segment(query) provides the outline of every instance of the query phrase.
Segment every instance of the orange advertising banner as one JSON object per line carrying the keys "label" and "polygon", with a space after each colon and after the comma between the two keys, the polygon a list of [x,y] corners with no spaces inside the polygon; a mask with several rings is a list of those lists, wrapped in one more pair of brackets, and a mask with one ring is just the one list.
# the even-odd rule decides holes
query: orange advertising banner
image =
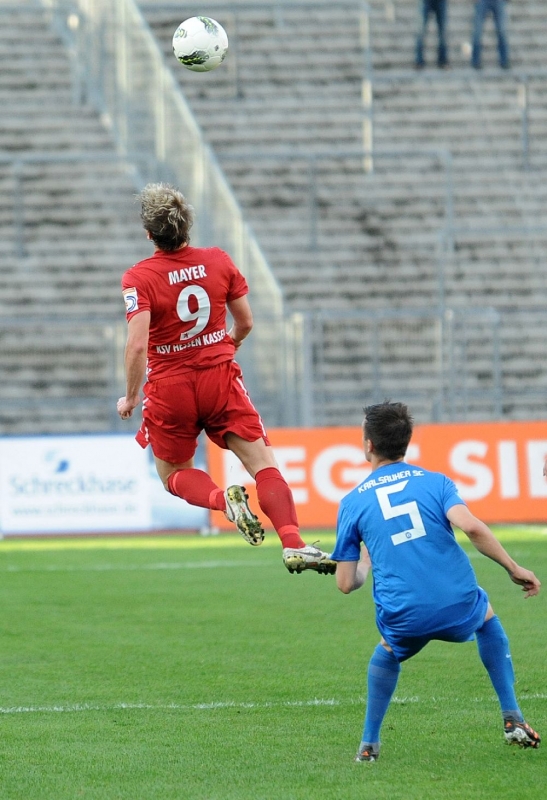
{"label": "orange advertising banner", "polygon": [[[455,481],[462,496],[474,514],[488,523],[514,523],[533,522],[547,524],[547,482],[542,473],[544,459],[547,455],[547,422],[506,422],[502,423],[438,424],[416,426],[405,460],[427,469],[445,473]],[[268,432],[280,469],[292,489],[301,528],[330,529],[335,527],[338,505],[343,496],[367,477],[371,471],[363,454],[361,429],[357,427],[307,429],[273,429]],[[223,487],[236,483],[247,486],[253,510],[259,511],[254,482],[231,452],[221,450],[207,441],[207,452],[210,474],[217,484]],[[233,528],[220,512],[212,512],[212,524],[226,530]]]}

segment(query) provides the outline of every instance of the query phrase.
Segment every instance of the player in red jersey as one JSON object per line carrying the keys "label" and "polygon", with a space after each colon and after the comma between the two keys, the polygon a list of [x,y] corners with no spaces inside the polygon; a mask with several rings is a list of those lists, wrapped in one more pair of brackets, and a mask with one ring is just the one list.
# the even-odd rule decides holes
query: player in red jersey
{"label": "player in red jersey", "polygon": [[[311,569],[323,574],[334,574],[336,565],[327,553],[301,539],[292,492],[279,470],[264,425],[245,388],[238,364],[234,360],[235,352],[252,329],[253,319],[247,296],[248,284],[226,252],[216,248],[195,248],[188,245],[194,210],[176,188],[160,183],[147,185],[139,195],[143,225],[156,252],[124,273],[122,283],[128,322],[128,334],[125,354],[126,394],[116,405],[121,419],[127,419],[140,402],[140,391],[146,374],[141,427],[136,438],[141,447],[151,445],[159,475],[167,491],[194,505],[224,512],[251,545],[260,545],[264,537],[262,526],[249,507],[245,487],[231,486],[224,491],[203,471],[193,467],[197,438],[202,430],[221,448],[232,450],[255,480],[260,508],[269,517],[283,545],[283,562],[291,573]],[[233,328],[226,330],[227,308],[233,317]]]}

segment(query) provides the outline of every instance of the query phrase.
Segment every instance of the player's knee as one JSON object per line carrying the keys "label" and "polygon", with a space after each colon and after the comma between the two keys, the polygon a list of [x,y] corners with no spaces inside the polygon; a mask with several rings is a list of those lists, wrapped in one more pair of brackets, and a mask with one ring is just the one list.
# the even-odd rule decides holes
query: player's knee
{"label": "player's knee", "polygon": [[159,476],[162,482],[164,488],[167,492],[176,496],[177,492],[175,488],[172,484],[172,478],[176,473],[176,469],[167,474]]}

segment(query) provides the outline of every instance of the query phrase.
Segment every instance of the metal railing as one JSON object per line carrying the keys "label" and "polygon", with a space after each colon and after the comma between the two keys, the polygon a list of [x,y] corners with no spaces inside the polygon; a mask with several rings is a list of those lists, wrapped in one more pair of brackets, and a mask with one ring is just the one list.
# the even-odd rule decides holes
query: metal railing
{"label": "metal railing", "polygon": [[23,258],[27,256],[26,232],[27,228],[36,224],[36,219],[29,221],[26,207],[28,199],[33,197],[35,189],[30,187],[27,179],[35,177],[37,165],[64,167],[69,170],[75,166],[87,168],[92,171],[95,166],[111,165],[127,176],[131,185],[138,187],[138,180],[133,162],[114,153],[67,152],[69,153],[41,152],[34,151],[16,154],[0,152],[0,166],[5,164],[12,178],[12,246],[14,254],[19,258]]}
{"label": "metal railing", "polygon": [[[122,366],[126,326],[122,314],[123,304],[119,298],[120,314],[106,319],[99,305],[97,317],[82,316],[74,310],[79,307],[92,308],[92,303],[85,299],[86,279],[82,274],[81,286],[74,284],[71,301],[74,305],[67,309],[60,300],[58,317],[36,316],[36,310],[40,305],[40,290],[36,287],[34,310],[27,311],[19,321],[0,314],[0,369],[5,358],[7,372],[14,371],[13,385],[5,381],[0,388],[0,399],[8,428],[12,428],[5,415],[10,407],[14,412],[18,407],[31,409],[34,422],[27,418],[30,430],[35,422],[42,433],[44,420],[54,418],[57,409],[70,429],[74,424],[69,421],[72,407],[83,408],[88,402],[92,416],[82,416],[83,431],[93,416],[92,429],[117,429],[119,425],[112,400],[125,392]],[[301,393],[308,389],[301,379],[301,335],[298,317],[278,314],[273,304],[258,316],[253,334],[238,354],[251,395],[268,425],[293,426],[300,424]],[[50,167],[61,168],[65,165],[91,171],[104,164],[121,169],[134,178],[132,163],[117,156],[72,153],[68,154],[34,153],[15,157],[0,153],[0,173],[4,164],[12,176],[11,196],[12,216],[11,249],[19,264],[22,274],[27,275],[31,256],[33,270],[40,263],[47,243],[58,234],[48,234],[48,223],[36,209],[36,187],[29,177],[36,178],[37,165],[48,167],[49,186],[54,192],[57,185]],[[99,267],[104,258],[102,250],[95,253],[93,243],[75,243],[75,250],[71,250],[71,239],[65,240],[62,262],[71,283],[81,267],[81,247],[87,248],[88,258]],[[73,358],[74,345],[83,338],[97,348],[97,390],[90,385],[88,368]],[[104,384],[104,365],[101,360],[107,352],[109,361],[118,367],[109,371],[108,388]],[[67,231],[79,218],[70,218],[70,209],[65,209],[64,225]],[[140,256],[136,245],[131,252],[133,258],[146,257],[144,245]],[[72,375],[58,382],[56,375],[59,370]],[[15,368],[20,352],[22,371]],[[106,399],[109,411],[99,408]],[[9,189],[4,182],[5,196],[9,198]],[[41,387],[39,396],[33,390],[33,386]],[[38,243],[36,225],[41,226]],[[35,361],[32,352],[41,354]],[[14,286],[19,286],[16,273]],[[86,221],[93,222],[92,213]],[[264,350],[269,354],[265,363]],[[102,216],[109,211],[105,206]]]}
{"label": "metal railing", "polygon": [[[542,358],[533,355],[542,345],[541,325],[543,311],[540,307],[500,312],[493,308],[473,308],[451,307],[442,312],[432,309],[419,309],[360,311],[318,311],[306,315],[306,333],[307,373],[315,376],[313,394],[306,409],[305,424],[312,426],[348,424],[360,424],[363,406],[389,398],[407,402],[418,422],[447,422],[513,419],[543,419],[547,386],[547,366]],[[525,359],[515,345],[527,342],[532,355]],[[520,333],[515,343],[515,330]]]}
{"label": "metal railing", "polygon": [[530,85],[539,81],[540,86],[544,85],[547,78],[547,70],[535,70],[532,72],[518,70],[514,72],[514,77],[517,82],[517,101],[521,117],[521,140],[523,164],[523,168],[528,171],[532,166],[532,158],[535,152],[536,145],[544,142],[543,130],[536,134],[531,132],[532,118],[537,107],[536,103],[531,99]]}
{"label": "metal railing", "polygon": [[63,24],[76,57],[83,86],[95,104],[110,119],[120,155],[134,162],[141,183],[159,180],[175,180],[197,210],[193,232],[194,241],[202,245],[214,244],[227,250],[252,282],[257,295],[265,295],[269,309],[282,310],[281,291],[257,243],[245,222],[240,208],[210,147],[204,142],[202,133],[173,76],[165,64],[157,43],[133,0],[43,0],[44,4],[54,10],[60,28]]}
{"label": "metal railing", "polygon": [[[140,409],[130,421],[121,422],[116,410],[116,401],[126,391],[123,362],[127,326],[124,320],[95,317],[70,313],[56,316],[25,315],[19,318],[3,316],[0,322],[0,370],[3,376],[0,386],[0,434],[72,432],[76,433],[128,431],[135,430],[140,422]],[[284,352],[280,367],[273,358],[269,369],[274,372],[275,385],[266,387],[271,394],[257,407],[269,426],[297,427],[303,424],[303,368],[301,360],[303,334],[301,317],[295,315],[283,320],[268,318],[264,321],[271,328]],[[239,351],[247,351],[247,359],[263,358],[263,353],[253,334]]]}
{"label": "metal railing", "polygon": [[[116,409],[117,398],[123,393],[123,351],[125,339],[125,322],[84,316],[30,316],[22,317],[2,317],[0,328],[0,368],[4,377],[0,389],[0,430],[1,434],[72,432],[108,432],[122,429]],[[123,429],[131,429],[131,424]]]}
{"label": "metal railing", "polygon": [[[418,161],[427,163],[420,176],[425,172],[437,175],[441,171],[437,204],[443,230],[451,230],[454,226],[454,195],[453,162],[451,152],[443,148],[420,149],[378,150],[370,151],[359,149],[347,150],[343,149],[313,152],[295,149],[285,153],[250,150],[243,154],[223,154],[223,160],[226,165],[241,163],[247,168],[258,169],[258,165],[272,162],[276,164],[304,165],[299,177],[304,179],[305,186],[300,207],[303,211],[306,225],[307,249],[317,252],[321,243],[321,209],[325,204],[325,193],[321,187],[321,178],[325,171],[325,167],[329,167],[329,175],[337,174],[339,190],[347,195],[348,174],[361,185],[356,193],[363,198],[372,179],[370,165],[392,161],[396,166],[406,162]],[[375,199],[373,194],[368,197],[370,206],[374,207]],[[334,191],[332,178],[329,182],[329,192]]]}
{"label": "metal railing", "polygon": [[[208,13],[220,13],[228,24],[230,48],[230,55],[225,73],[229,79],[219,82],[218,91],[224,86],[225,96],[231,99],[242,99],[244,95],[242,89],[241,64],[246,54],[241,52],[240,37],[241,22],[251,10],[269,16],[273,30],[280,33],[285,28],[292,30],[294,15],[307,10],[315,11],[322,8],[332,10],[332,0],[312,0],[308,2],[284,0],[266,4],[256,3],[231,3],[214,0],[208,4]],[[362,82],[361,95],[363,117],[362,124],[362,141],[365,152],[364,169],[370,173],[374,167],[372,151],[374,147],[373,120],[373,65],[371,35],[371,11],[369,3],[362,0],[337,0],[336,9],[339,14],[346,12],[354,15],[359,32],[359,41],[361,48]],[[148,10],[156,13],[170,11],[180,15],[180,3],[160,3],[151,4],[140,3],[143,14]],[[203,7],[191,2],[185,4],[184,15],[189,16],[196,13],[203,13]],[[318,60],[322,56],[318,52]]]}
{"label": "metal railing", "polygon": [[[245,57],[240,41],[240,32],[241,22],[252,12],[257,12],[263,17],[268,17],[272,29],[277,32],[282,32],[284,28],[291,29],[294,24],[294,15],[307,10],[315,11],[322,8],[332,10],[333,4],[331,0],[311,0],[307,3],[300,0],[275,0],[271,3],[243,2],[234,3],[224,0],[209,0],[206,13],[211,16],[220,15],[219,21],[225,25],[229,36],[229,58],[225,64],[220,86],[224,88],[225,96],[236,99],[243,98],[242,86],[240,78],[242,61]],[[342,14],[348,11],[354,15],[359,29],[359,39],[362,46],[362,61],[364,81],[370,81],[372,70],[372,54],[370,32],[370,5],[363,0],[337,0],[336,7],[337,13]],[[139,6],[145,16],[150,13],[159,14],[172,12],[180,22],[185,18],[204,13],[204,7],[202,3],[192,1],[184,3],[184,9],[179,1],[173,2],[140,2]]]}
{"label": "metal railing", "polygon": [[[214,243],[229,251],[250,280],[258,325],[255,333],[240,353],[251,393],[270,424],[338,424],[347,418],[347,409],[356,406],[358,415],[368,397],[378,398],[383,391],[419,401],[432,419],[490,418],[509,411],[517,393],[539,399],[545,391],[542,374],[528,385],[508,386],[502,367],[503,345],[500,321],[493,311],[473,309],[467,318],[459,308],[414,313],[410,312],[336,312],[333,317],[322,313],[284,317],[281,293],[210,150],[203,143],[200,132],[135,5],[129,0],[42,0],[54,13],[73,51],[75,101],[87,95],[101,108],[116,132],[120,156],[135,164],[137,181],[164,179],[176,181],[192,200],[197,210],[196,241],[203,244]],[[393,379],[389,356],[394,346],[383,335],[396,322],[402,338],[406,327],[421,324],[430,330],[428,341],[430,372],[424,373],[424,388],[404,382],[404,373]],[[376,342],[376,351],[355,362],[360,372],[354,386],[347,388],[331,380],[329,371],[340,355],[331,356],[325,330],[334,323],[360,330],[358,338]],[[469,340],[475,315],[483,316],[489,332],[490,352],[485,357],[487,379],[472,372],[472,360],[461,355],[470,352]],[[320,215],[316,181],[318,161],[311,160],[309,170],[312,187],[308,197],[310,249],[318,246]],[[371,172],[378,154],[372,148],[372,144],[358,154],[364,175]],[[451,183],[448,158],[446,170],[445,222],[451,218]],[[455,227],[448,223],[440,234],[453,238]],[[440,381],[440,388],[432,390],[434,381]],[[530,100],[523,98],[528,114]]]}
{"label": "metal railing", "polygon": [[[541,106],[533,95],[532,88],[536,86],[542,89],[547,78],[547,69],[526,70],[522,69],[513,69],[504,75],[491,74],[467,76],[464,70],[443,73],[435,76],[435,81],[446,83],[447,92],[450,92],[450,84],[467,79],[470,88],[480,86],[483,81],[492,86],[503,79],[504,85],[511,83],[514,89],[514,94],[506,91],[503,98],[504,105],[508,112],[515,114],[515,120],[520,122],[517,145],[520,151],[520,167],[525,170],[533,168],[533,157],[542,151],[545,156],[543,128],[543,112],[545,105]],[[406,83],[414,83],[417,77],[413,71],[374,71],[372,83],[372,91],[377,86],[392,84],[400,87]],[[535,111],[540,112],[538,125],[536,129]]]}
{"label": "metal railing", "polygon": [[[270,425],[289,426],[360,425],[363,406],[388,398],[408,402],[417,422],[448,422],[514,419],[543,419],[547,386],[547,366],[543,354],[544,309],[535,307],[501,313],[493,308],[451,308],[442,313],[434,309],[314,311],[294,316],[276,330],[285,347],[287,384],[280,378],[288,413],[284,419],[270,418]],[[0,384],[0,432],[4,434],[28,433],[129,431],[139,426],[140,412],[123,424],[116,413],[116,399],[124,392],[123,357],[126,323],[85,317],[36,317],[4,318],[0,330],[0,368],[7,379]],[[528,357],[518,347],[527,341]],[[243,347],[252,347],[252,335]]]}

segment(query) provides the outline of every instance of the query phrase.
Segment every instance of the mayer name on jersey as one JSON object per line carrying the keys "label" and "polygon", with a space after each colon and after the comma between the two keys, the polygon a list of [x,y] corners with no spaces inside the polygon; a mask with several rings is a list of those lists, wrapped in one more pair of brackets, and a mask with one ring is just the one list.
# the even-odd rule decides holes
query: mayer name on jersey
{"label": "mayer name on jersey", "polygon": [[148,347],[147,379],[151,381],[196,369],[206,368],[233,359],[235,351],[234,343],[226,332],[226,303],[248,294],[247,282],[227,253],[218,248],[196,248],[187,246],[172,253],[157,250],[153,256],[138,263],[123,274],[122,287],[128,320],[142,311],[150,311],[151,316]]}

